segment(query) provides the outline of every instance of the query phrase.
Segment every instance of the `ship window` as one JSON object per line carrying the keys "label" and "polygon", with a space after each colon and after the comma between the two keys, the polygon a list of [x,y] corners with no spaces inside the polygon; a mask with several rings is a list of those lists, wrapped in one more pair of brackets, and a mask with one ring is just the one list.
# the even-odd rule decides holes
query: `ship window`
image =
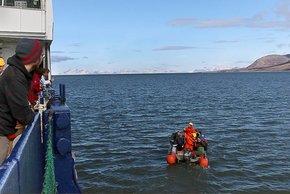
{"label": "ship window", "polygon": [[41,7],[41,3],[40,1],[42,0],[1,0],[4,1],[4,6],[13,6],[19,8],[24,8],[22,9],[29,8],[33,8],[40,9]]}
{"label": "ship window", "polygon": [[27,8],[27,2],[25,1],[15,1],[15,7],[22,8]]}

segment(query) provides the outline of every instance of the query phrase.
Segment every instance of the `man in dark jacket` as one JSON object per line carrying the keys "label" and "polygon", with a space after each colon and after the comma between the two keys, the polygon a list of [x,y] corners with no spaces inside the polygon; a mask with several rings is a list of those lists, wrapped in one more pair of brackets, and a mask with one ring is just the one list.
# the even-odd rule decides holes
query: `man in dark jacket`
{"label": "man in dark jacket", "polygon": [[21,134],[26,125],[30,124],[34,119],[34,112],[32,111],[28,101],[28,94],[30,83],[32,79],[31,72],[38,68],[42,61],[43,55],[43,43],[37,40],[29,39],[20,39],[16,47],[15,51],[15,55],[9,58],[7,62],[8,66],[3,73],[0,78],[0,165],[4,160],[9,155],[12,148],[12,143],[17,135]]}

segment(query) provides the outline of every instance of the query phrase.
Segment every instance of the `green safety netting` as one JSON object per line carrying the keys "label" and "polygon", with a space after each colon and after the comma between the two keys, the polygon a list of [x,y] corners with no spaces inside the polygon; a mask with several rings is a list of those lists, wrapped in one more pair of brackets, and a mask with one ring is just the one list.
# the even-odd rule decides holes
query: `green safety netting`
{"label": "green safety netting", "polygon": [[49,120],[46,126],[45,127],[47,131],[48,136],[47,139],[47,149],[45,157],[45,163],[46,161],[45,167],[44,180],[43,184],[43,188],[42,193],[47,194],[55,194],[57,191],[57,187],[55,178],[54,167],[54,159],[52,145],[52,118],[49,118]]}

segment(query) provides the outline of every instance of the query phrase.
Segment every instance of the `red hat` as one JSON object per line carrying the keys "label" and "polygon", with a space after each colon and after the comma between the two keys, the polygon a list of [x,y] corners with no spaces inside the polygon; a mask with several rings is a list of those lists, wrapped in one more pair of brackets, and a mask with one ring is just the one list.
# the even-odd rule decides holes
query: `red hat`
{"label": "red hat", "polygon": [[15,52],[17,57],[21,60],[24,65],[31,64],[37,62],[41,56],[44,46],[42,42],[38,40],[34,39],[31,39],[23,38],[18,41]]}

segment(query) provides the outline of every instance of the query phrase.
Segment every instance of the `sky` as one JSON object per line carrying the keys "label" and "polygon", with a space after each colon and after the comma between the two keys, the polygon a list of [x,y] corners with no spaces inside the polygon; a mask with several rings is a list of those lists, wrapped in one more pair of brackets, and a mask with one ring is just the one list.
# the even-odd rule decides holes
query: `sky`
{"label": "sky", "polygon": [[97,73],[105,74],[120,73],[187,73],[201,71],[246,67],[262,56],[274,54],[290,54],[290,0],[85,0],[81,1],[73,0],[54,0],[54,38],[51,49],[52,53],[52,74]]}

